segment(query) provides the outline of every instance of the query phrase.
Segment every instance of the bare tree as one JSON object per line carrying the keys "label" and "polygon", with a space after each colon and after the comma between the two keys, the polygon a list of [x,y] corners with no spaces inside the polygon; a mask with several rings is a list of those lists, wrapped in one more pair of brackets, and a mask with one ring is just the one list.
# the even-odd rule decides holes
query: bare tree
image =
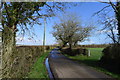
{"label": "bare tree", "polygon": [[[96,0],[102,3],[108,4],[107,5],[96,13],[94,14],[100,15],[98,16],[102,15],[102,18],[100,22],[103,24],[104,24],[104,28],[101,30],[106,30],[106,29],[110,31],[112,33],[108,34],[107,32],[107,35],[111,38],[113,42],[119,44],[120,42],[120,1],[118,0],[115,1],[117,2],[111,2],[113,1],[109,0],[109,2],[105,2],[98,0]],[[110,7],[114,12],[115,13],[111,16],[108,16],[111,11],[112,10],[106,10]],[[117,34],[115,34],[114,30],[116,30],[114,29],[118,30]]]}
{"label": "bare tree", "polygon": [[[72,38],[73,45],[75,46],[79,43],[77,42],[82,42],[86,40],[86,38],[90,36],[91,30],[95,27],[88,27],[84,28],[81,28],[78,33],[73,36],[75,38]],[[91,24],[91,26],[92,26],[92,25]]]}
{"label": "bare tree", "polygon": [[58,40],[61,40],[63,42],[63,46],[61,47],[64,47],[68,42],[69,45],[70,50],[74,44],[75,45],[79,42],[81,42],[85,40],[89,35],[90,37],[90,32],[93,28],[93,26],[88,26],[90,27],[86,26],[86,27],[81,26],[81,23],[77,16],[73,15],[69,15],[71,14],[67,15],[64,20],[62,19],[60,19],[61,23],[57,24],[55,24],[53,28],[54,28],[54,29],[53,33],[52,33],[54,37]]}

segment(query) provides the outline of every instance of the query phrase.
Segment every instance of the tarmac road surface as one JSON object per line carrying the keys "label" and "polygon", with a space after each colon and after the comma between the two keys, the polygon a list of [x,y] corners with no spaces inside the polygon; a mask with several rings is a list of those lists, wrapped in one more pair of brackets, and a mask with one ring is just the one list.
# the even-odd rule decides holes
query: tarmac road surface
{"label": "tarmac road surface", "polygon": [[61,79],[65,78],[63,79],[67,78],[71,78],[75,79],[80,78],[98,78],[96,79],[105,78],[111,78],[111,77],[101,72],[99,72],[88,66],[81,64],[80,64],[69,59],[63,55],[57,50],[59,49],[53,49],[50,53],[48,59],[49,57],[49,62],[51,70],[54,76],[54,78],[61,78]]}

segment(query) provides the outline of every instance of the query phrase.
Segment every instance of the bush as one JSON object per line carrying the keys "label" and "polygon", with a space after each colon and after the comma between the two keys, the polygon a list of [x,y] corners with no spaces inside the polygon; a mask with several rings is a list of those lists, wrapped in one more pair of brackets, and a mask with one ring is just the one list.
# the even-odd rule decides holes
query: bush
{"label": "bush", "polygon": [[77,48],[71,48],[73,49],[67,48],[65,48],[61,50],[63,54],[66,54],[71,56],[75,56],[80,54],[85,55],[89,54],[88,53],[88,50],[87,49]]}
{"label": "bush", "polygon": [[30,71],[31,67],[37,59],[41,56],[42,52],[42,47],[40,46],[41,47],[37,46],[20,46],[22,47],[17,47],[16,51],[12,59],[14,60],[12,60],[13,64],[12,62],[11,76],[13,78],[21,78],[26,76],[29,71]]}
{"label": "bush", "polygon": [[46,50],[49,50],[50,48],[50,46],[46,46]]}
{"label": "bush", "polygon": [[120,73],[120,45],[114,45],[116,44],[109,46],[105,48],[102,52],[103,52],[103,55],[100,61],[100,64],[106,68],[107,69],[111,71],[116,73]]}

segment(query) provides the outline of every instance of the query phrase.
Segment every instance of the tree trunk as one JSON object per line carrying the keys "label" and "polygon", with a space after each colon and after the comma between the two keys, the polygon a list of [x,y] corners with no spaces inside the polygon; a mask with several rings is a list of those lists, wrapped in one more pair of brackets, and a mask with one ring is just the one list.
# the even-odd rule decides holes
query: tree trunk
{"label": "tree trunk", "polygon": [[72,49],[72,39],[70,37],[69,42],[69,47],[71,51]]}
{"label": "tree trunk", "polygon": [[72,49],[72,45],[70,44],[69,43],[69,48]]}
{"label": "tree trunk", "polygon": [[71,51],[72,49],[72,44],[73,43],[69,42],[69,47]]}
{"label": "tree trunk", "polygon": [[63,42],[62,48],[63,47],[65,47],[67,43],[68,42]]}
{"label": "tree trunk", "polygon": [[15,38],[16,32],[12,29],[8,27],[5,27],[3,31],[2,39],[3,47],[2,60],[2,77],[5,78],[10,78],[10,74],[12,65],[13,57],[12,59],[15,49],[15,42],[16,44]]}
{"label": "tree trunk", "polygon": [[116,15],[116,16],[118,23],[118,32],[119,42],[120,40],[120,2],[117,2],[116,10],[117,8],[116,12],[117,10]]}
{"label": "tree trunk", "polygon": [[74,47],[78,46],[77,45],[77,42],[74,42]]}

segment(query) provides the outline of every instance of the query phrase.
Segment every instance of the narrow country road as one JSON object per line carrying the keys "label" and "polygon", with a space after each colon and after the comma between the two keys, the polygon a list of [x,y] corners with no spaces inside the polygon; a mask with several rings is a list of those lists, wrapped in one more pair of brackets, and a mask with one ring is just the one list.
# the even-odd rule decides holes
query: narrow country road
{"label": "narrow country road", "polygon": [[60,79],[65,78],[110,78],[110,77],[102,73],[95,70],[94,69],[84,65],[80,64],[69,59],[60,53],[59,53],[57,49],[55,49],[51,51],[49,57],[49,62],[51,70],[54,76],[54,78],[62,78]]}

